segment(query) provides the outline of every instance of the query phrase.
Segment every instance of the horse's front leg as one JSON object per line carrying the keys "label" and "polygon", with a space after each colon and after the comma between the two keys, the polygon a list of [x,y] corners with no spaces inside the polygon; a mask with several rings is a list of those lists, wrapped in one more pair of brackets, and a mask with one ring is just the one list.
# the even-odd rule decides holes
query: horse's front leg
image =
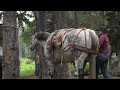
{"label": "horse's front leg", "polygon": [[88,53],[84,52],[82,52],[79,57],[75,60],[75,64],[78,74],[78,78],[80,79],[84,79],[84,64],[86,57],[87,59]]}

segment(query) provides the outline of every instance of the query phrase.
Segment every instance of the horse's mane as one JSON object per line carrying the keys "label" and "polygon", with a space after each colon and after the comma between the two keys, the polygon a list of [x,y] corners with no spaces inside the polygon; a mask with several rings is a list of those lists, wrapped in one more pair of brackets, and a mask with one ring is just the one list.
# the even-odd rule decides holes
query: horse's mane
{"label": "horse's mane", "polygon": [[49,32],[38,32],[36,36],[37,39],[40,40],[45,40],[45,42],[48,38],[50,34]]}

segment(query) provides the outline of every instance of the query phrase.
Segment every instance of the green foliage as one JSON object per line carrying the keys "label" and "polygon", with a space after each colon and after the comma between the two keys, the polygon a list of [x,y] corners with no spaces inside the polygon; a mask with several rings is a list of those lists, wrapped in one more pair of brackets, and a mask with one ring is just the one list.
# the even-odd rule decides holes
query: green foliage
{"label": "green foliage", "polygon": [[[84,73],[85,75],[89,75],[89,63],[87,61],[85,68],[84,69]],[[71,67],[71,73],[73,77],[75,72],[76,71],[74,66],[72,62]]]}
{"label": "green foliage", "polygon": [[32,24],[31,23],[29,19],[29,18],[33,18],[34,16],[32,12],[33,11],[18,11],[17,14],[18,20],[18,24],[21,26],[23,26],[23,22],[28,25]]}
{"label": "green foliage", "polygon": [[118,11],[107,11],[106,14],[106,19],[108,23],[108,28],[110,29],[109,33],[111,38],[115,39],[116,38],[118,39],[119,37],[115,37],[119,35],[120,35],[120,31],[119,30],[120,28],[118,26],[120,23],[120,18],[119,20],[120,16],[120,12]]}
{"label": "green foliage", "polygon": [[[35,59],[31,57],[33,56],[29,50],[29,48],[31,44],[31,38],[33,34],[34,36],[35,27],[35,23],[34,16],[32,12],[33,11],[17,11],[18,22],[18,26],[21,26],[22,28],[22,36],[20,38],[20,48],[22,55],[20,56],[29,58],[30,56],[30,59]],[[32,17],[32,21],[31,19]]]}
{"label": "green foliage", "polygon": [[71,73],[73,77],[75,72],[75,68],[72,62],[71,67]]}
{"label": "green foliage", "polygon": [[28,55],[27,59],[28,58],[31,60],[35,60],[35,54],[36,53],[32,52]]}
{"label": "green foliage", "polygon": [[[32,12],[30,11],[19,11],[18,13],[17,11],[18,20],[18,24],[23,27],[22,37],[21,37],[23,40],[23,42],[29,44],[31,39],[31,37],[34,33],[35,29],[35,20],[31,21],[30,20],[29,18],[33,18],[34,16]],[[23,23],[25,23],[25,26],[23,26]]]}
{"label": "green foliage", "polygon": [[99,25],[104,22],[104,20],[102,16],[101,16],[99,11],[82,11],[80,17],[81,22],[80,20],[80,26],[82,27],[91,28],[89,29],[94,29],[98,28]]}
{"label": "green foliage", "polygon": [[[25,54],[26,49],[27,51],[28,52],[30,48],[29,48],[31,44],[31,39],[33,38],[30,38],[34,35],[35,27],[35,23],[33,20],[30,25],[26,25],[26,26],[24,30],[24,32],[22,32],[22,36],[20,37],[21,39],[21,46],[22,52],[22,56],[25,57],[32,59],[34,59],[33,54],[33,52],[28,53],[30,54],[27,53],[28,55]],[[26,46],[27,46],[27,47],[26,48]]]}
{"label": "green foliage", "polygon": [[109,32],[109,37],[113,52],[114,52],[118,53],[120,48],[119,49],[120,41],[119,43],[120,36],[119,38],[120,34],[120,11],[106,11],[106,16],[105,14],[106,18],[107,22],[108,22],[107,26],[109,29],[108,34]]}
{"label": "green foliage", "polygon": [[68,26],[71,28],[75,27],[74,26],[74,11],[69,11],[68,14]]}
{"label": "green foliage", "polygon": [[[33,26],[26,26],[24,32],[22,34],[22,38],[24,43],[30,44],[31,42],[31,38],[34,34],[35,29],[35,25],[31,24]],[[35,22],[30,22],[33,23]]]}
{"label": "green foliage", "polygon": [[85,75],[89,75],[89,63],[87,62],[85,67],[84,72]]}
{"label": "green foliage", "polygon": [[[101,17],[101,12],[99,11],[81,11],[77,12],[79,13],[79,26],[80,28],[83,27],[89,28],[94,30],[99,27],[100,24],[103,23],[104,23],[104,19],[102,15]],[[74,15],[74,11],[69,11],[68,22],[68,26],[70,27],[74,27],[74,19],[75,19]]]}
{"label": "green foliage", "polygon": [[35,69],[35,62],[32,60],[25,58],[21,58],[20,61],[20,76],[27,76],[34,75]]}
{"label": "green foliage", "polygon": [[[28,50],[30,46],[31,44],[31,39],[33,38],[30,38],[34,35],[35,27],[34,22],[35,21],[31,22],[31,26],[28,26],[28,24],[25,28],[24,32],[23,32],[21,37],[22,41],[22,45],[21,48],[22,46],[23,56],[25,55],[25,50],[26,48],[29,52],[29,50]],[[25,56],[26,57],[30,59],[34,59],[34,52],[30,52],[29,55]],[[24,42],[27,46],[27,47],[24,46]]]}

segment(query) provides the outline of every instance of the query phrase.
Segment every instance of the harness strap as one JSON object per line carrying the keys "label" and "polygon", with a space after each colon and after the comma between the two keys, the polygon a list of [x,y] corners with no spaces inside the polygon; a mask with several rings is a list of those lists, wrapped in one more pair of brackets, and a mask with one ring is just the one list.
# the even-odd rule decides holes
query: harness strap
{"label": "harness strap", "polygon": [[86,34],[86,30],[84,28],[85,40],[85,47],[87,47],[87,43]]}
{"label": "harness strap", "polygon": [[76,41],[78,37],[78,35],[79,35],[81,31],[85,30],[85,28],[84,28],[80,31],[79,31],[76,37]]}
{"label": "harness strap", "polygon": [[74,44],[70,46],[75,49],[84,51],[88,53],[95,54],[99,53],[97,52],[99,51],[91,49],[84,47],[82,47]]}

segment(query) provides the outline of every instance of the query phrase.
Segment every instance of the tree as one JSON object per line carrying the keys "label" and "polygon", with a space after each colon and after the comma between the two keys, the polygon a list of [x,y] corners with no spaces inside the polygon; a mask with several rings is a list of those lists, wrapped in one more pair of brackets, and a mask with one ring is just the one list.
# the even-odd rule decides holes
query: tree
{"label": "tree", "polygon": [[79,20],[80,16],[79,18],[80,11],[74,11],[74,28],[79,28],[79,23],[80,21],[79,22],[80,18]]}
{"label": "tree", "polygon": [[36,23],[36,32],[43,31],[44,31],[45,26],[44,25],[45,16],[44,18],[45,14],[45,11],[33,11],[35,17]]}
{"label": "tree", "polygon": [[[45,78],[48,78],[47,76],[48,76],[48,72],[47,73],[48,69],[47,68],[48,68],[46,63],[45,60],[44,60],[45,58],[44,58],[44,50],[43,47],[40,45],[37,47],[37,51],[40,59],[40,61],[39,61],[38,67],[36,66],[36,69],[38,69],[38,73],[39,75],[38,75],[40,79],[45,79]],[[35,20],[36,20],[36,32],[45,31],[45,29],[46,27],[45,27],[45,11],[33,11],[35,17]],[[37,65],[37,64],[36,65]]]}
{"label": "tree", "polygon": [[[28,46],[31,44],[31,37],[34,33],[35,29],[35,21],[34,16],[32,11],[17,11],[18,25],[18,31],[19,35],[18,33],[19,43],[19,54],[20,54],[19,56],[20,58],[24,57],[25,58],[29,58],[34,60],[33,54],[35,53],[31,52],[30,51],[30,50]],[[33,21],[30,20],[33,19]]]}
{"label": "tree", "polygon": [[120,59],[120,40],[119,42],[120,36],[119,38],[120,34],[120,29],[119,31],[120,27],[119,25],[120,23],[120,12],[118,11],[106,11],[105,18],[106,16],[106,21],[108,22],[107,26],[109,30],[108,33],[110,34],[108,34],[110,39],[110,43],[112,48],[112,52],[115,52],[118,58]]}
{"label": "tree", "polygon": [[[54,29],[55,30],[62,29],[63,28],[67,28],[68,27],[67,22],[68,19],[67,18],[68,12],[66,11],[54,11],[52,12],[53,16],[52,18]],[[70,65],[72,64],[69,63],[65,64],[67,63],[63,63],[61,67],[61,64],[56,64],[55,66],[55,70],[54,77],[52,78],[59,79],[65,79],[70,77],[71,73]]]}
{"label": "tree", "polygon": [[15,79],[19,77],[19,50],[18,46],[19,48],[18,44],[19,46],[18,41],[18,37],[17,22],[17,16],[16,11],[4,11],[3,14],[3,79]]}

